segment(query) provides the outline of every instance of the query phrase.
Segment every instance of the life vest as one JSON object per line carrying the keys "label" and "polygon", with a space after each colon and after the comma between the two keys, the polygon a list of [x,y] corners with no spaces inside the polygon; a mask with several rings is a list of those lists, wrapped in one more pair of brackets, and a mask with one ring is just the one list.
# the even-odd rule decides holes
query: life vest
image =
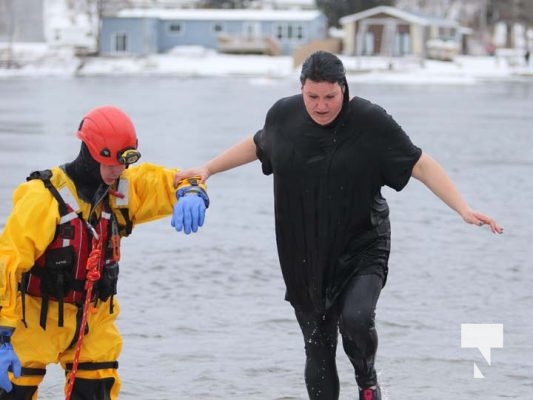
{"label": "life vest", "polygon": [[110,312],[113,312],[113,297],[116,293],[119,268],[118,264],[120,240],[117,221],[110,208],[107,193],[102,203],[103,209],[99,219],[92,225],[83,219],[81,214],[76,213],[77,203],[67,187],[57,190],[50,181],[52,174],[50,170],[32,172],[27,180],[40,179],[58,202],[60,221],[56,229],[55,237],[42,256],[37,259],[31,270],[23,275],[20,287],[23,299],[23,314],[25,314],[24,294],[42,298],[41,305],[40,325],[45,329],[48,309],[48,301],[52,299],[58,301],[58,326],[63,326],[63,303],[73,303],[81,306],[85,300],[86,264],[91,250],[93,237],[103,242],[105,251],[99,263],[100,278],[94,285],[91,301],[105,301],[111,297]]}

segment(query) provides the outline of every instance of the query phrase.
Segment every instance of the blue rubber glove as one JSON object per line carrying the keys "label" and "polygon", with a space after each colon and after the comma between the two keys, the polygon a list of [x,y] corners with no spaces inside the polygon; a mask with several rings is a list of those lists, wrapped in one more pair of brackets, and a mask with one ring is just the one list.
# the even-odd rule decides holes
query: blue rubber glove
{"label": "blue rubber glove", "polygon": [[197,232],[198,228],[202,226],[204,222],[206,209],[209,205],[209,199],[206,192],[200,186],[189,186],[179,189],[176,193],[177,201],[174,206],[173,213],[171,220],[171,224],[176,230],[180,232],[183,230],[185,234],[189,234],[192,232]]}
{"label": "blue rubber glove", "polygon": [[12,384],[9,379],[8,371],[12,371],[15,377],[20,377],[21,373],[21,364],[10,342],[10,338],[14,330],[13,328],[4,327],[0,327],[0,388],[9,393],[12,389]]}

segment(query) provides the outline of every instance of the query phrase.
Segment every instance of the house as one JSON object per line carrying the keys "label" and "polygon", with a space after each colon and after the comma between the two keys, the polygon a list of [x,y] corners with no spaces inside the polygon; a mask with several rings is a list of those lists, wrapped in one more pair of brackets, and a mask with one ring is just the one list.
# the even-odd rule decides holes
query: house
{"label": "house", "polygon": [[382,55],[391,57],[402,56],[414,56],[422,58],[451,59],[459,52],[465,52],[464,37],[470,32],[465,28],[461,27],[456,21],[447,19],[424,16],[387,6],[379,6],[367,10],[343,17],[339,20],[344,32],[343,53],[347,55],[364,56]]}
{"label": "house", "polygon": [[0,42],[45,42],[44,34],[43,7],[43,0],[18,0],[16,1],[0,1]]}
{"label": "house", "polygon": [[98,25],[96,11],[91,12],[90,7],[76,4],[49,0],[18,0],[4,1],[0,0],[0,42],[15,43],[40,43],[45,46],[56,47],[67,47],[92,49],[96,48],[95,32]]}
{"label": "house", "polygon": [[144,55],[156,53],[165,53],[178,46],[200,46],[222,52],[235,53],[254,53],[291,55],[294,50],[315,40],[327,38],[327,18],[319,10],[269,10],[233,9],[125,9],[112,16],[106,16],[102,18],[99,46],[101,55]]}

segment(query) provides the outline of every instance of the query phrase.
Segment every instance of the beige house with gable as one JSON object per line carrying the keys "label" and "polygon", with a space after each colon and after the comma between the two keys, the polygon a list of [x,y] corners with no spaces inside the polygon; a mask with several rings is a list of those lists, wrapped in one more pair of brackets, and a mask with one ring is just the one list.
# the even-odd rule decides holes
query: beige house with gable
{"label": "beige house with gable", "polygon": [[343,51],[344,55],[361,56],[375,56],[379,55],[391,57],[408,56],[414,56],[422,58],[430,57],[435,54],[434,58],[445,58],[445,54],[441,57],[435,50],[453,49],[455,53],[464,51],[464,37],[468,30],[459,26],[457,22],[453,20],[424,16],[404,11],[394,7],[386,6],[380,6],[343,17],[339,20],[344,32]]}

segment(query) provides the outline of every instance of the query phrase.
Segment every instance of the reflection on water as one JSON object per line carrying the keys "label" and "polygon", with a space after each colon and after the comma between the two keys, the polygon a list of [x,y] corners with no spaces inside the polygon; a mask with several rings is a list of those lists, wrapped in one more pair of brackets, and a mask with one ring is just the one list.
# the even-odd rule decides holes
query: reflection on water
{"label": "reflection on water", "polygon": [[[377,366],[386,399],[468,399],[533,398],[533,351],[532,338],[533,275],[530,271],[533,210],[533,161],[530,105],[533,99],[533,83],[489,83],[481,85],[455,86],[351,85],[351,93],[379,103],[396,118],[415,142],[444,165],[472,206],[497,218],[506,229],[499,238],[483,228],[469,227],[419,183],[413,180],[402,193],[384,190],[392,208],[393,240],[389,280],[378,305],[377,322],[380,339]],[[271,178],[263,176],[257,163],[209,179],[212,204],[200,234],[187,236],[173,232],[167,219],[140,227],[124,243],[119,290],[122,312],[119,323],[125,338],[120,367],[123,384],[122,399],[305,399],[303,343],[290,306],[283,301],[284,289],[278,265],[273,231]],[[137,126],[143,160],[181,167],[197,165],[261,126],[266,110],[277,98],[299,91],[297,79],[264,82],[243,79],[101,78],[73,79],[17,79],[0,82],[0,225],[9,213],[12,190],[29,172],[69,161],[77,154],[79,143],[74,134],[82,114],[96,105],[115,104],[129,112]],[[476,349],[460,349],[460,323],[504,323],[504,348],[493,350],[491,367]],[[340,348],[338,356],[342,399],[354,399],[355,391],[352,369]],[[40,397],[57,397],[64,378],[58,368],[50,367]],[[473,379],[473,362],[477,364],[486,379]]]}

